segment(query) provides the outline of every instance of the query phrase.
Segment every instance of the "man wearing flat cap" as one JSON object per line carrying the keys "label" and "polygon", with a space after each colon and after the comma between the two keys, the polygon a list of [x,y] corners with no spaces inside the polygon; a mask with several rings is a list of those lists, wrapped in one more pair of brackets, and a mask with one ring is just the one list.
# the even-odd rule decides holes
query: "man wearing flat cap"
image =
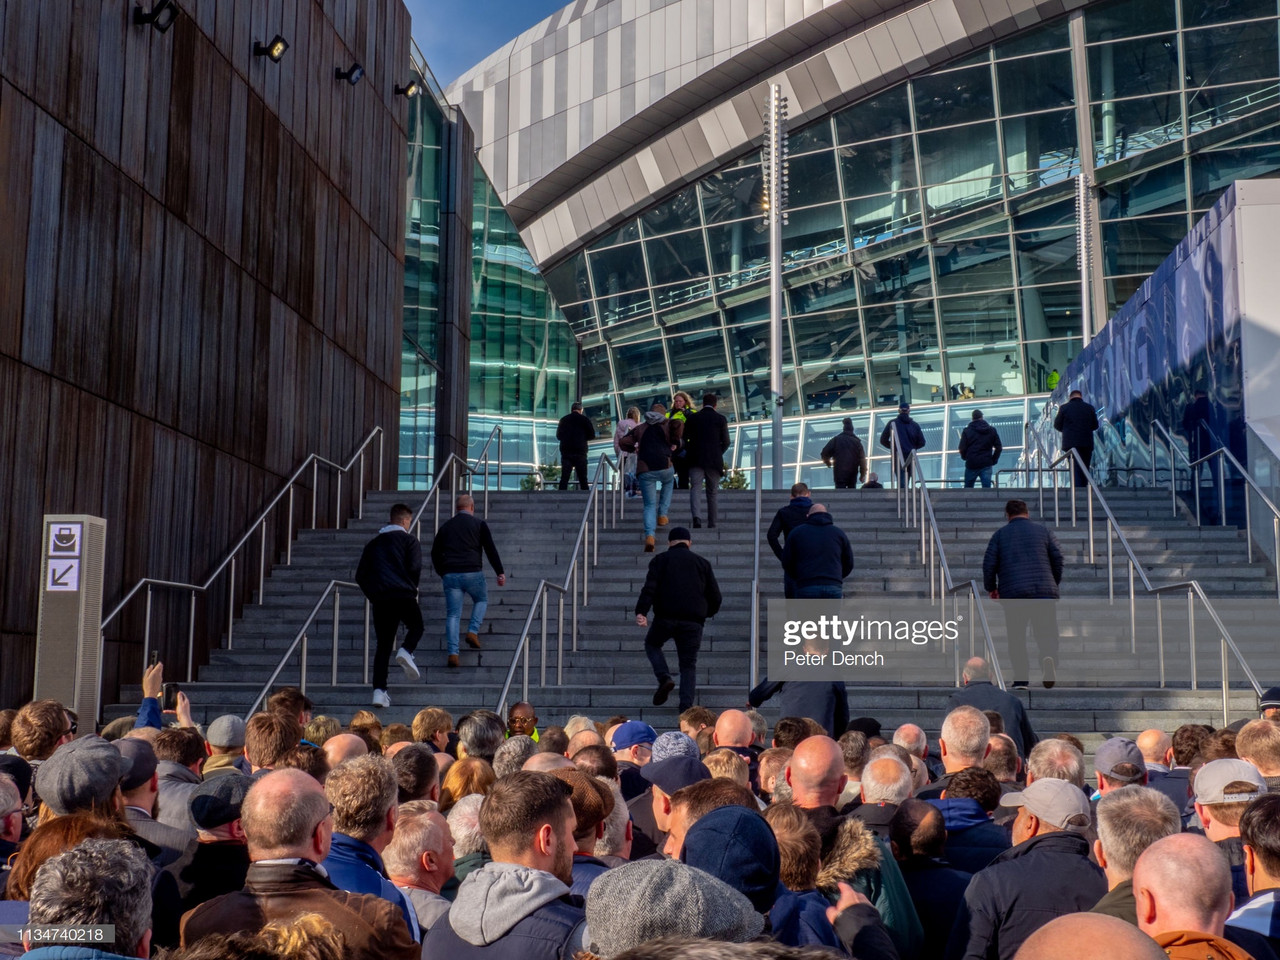
{"label": "man wearing flat cap", "polygon": [[602,781],[575,768],[554,770],[552,775],[566,782],[572,789],[570,801],[576,820],[574,839],[576,846],[573,856],[571,894],[585,897],[593,881],[611,867],[593,855],[596,842],[603,837],[605,822],[615,805],[613,794]]}
{"label": "man wearing flat cap", "polygon": [[194,838],[185,831],[154,819],[158,790],[158,762],[150,742],[137,738],[127,738],[115,741],[110,745],[131,765],[119,782],[126,818],[135,832],[161,849],[162,854],[157,863],[163,868],[194,854]]}
{"label": "man wearing flat cap", "polygon": [[1020,792],[1005,794],[1002,804],[1019,809],[1012,830],[1013,847],[996,857],[991,864],[974,875],[965,893],[950,939],[947,960],[1010,960],[1024,941],[1040,927],[1059,916],[1091,909],[1108,891],[1104,872],[1089,860],[1090,845],[1084,834],[1090,824],[1089,802],[1083,792],[1069,781],[1039,778]]}
{"label": "man wearing flat cap", "polygon": [[252,771],[244,755],[246,735],[246,722],[236,715],[222,715],[211,722],[206,731],[206,751],[209,755],[202,768],[202,778],[207,781],[226,775],[250,775]]}
{"label": "man wearing flat cap", "polygon": [[241,806],[253,779],[233,772],[200,784],[193,792],[188,803],[191,817],[197,828],[197,843],[190,862],[180,873],[180,879],[190,888],[182,903],[184,912],[214,898],[243,888],[250,862],[246,839],[241,820]]}
{"label": "man wearing flat cap", "polygon": [[120,781],[129,774],[133,762],[100,737],[91,735],[62,744],[36,770],[34,784],[36,792],[52,813],[61,816],[84,812],[93,812],[110,817],[122,806]]}
{"label": "man wearing flat cap", "polygon": [[[679,708],[682,713],[695,704],[697,655],[700,647],[705,622],[719,611],[723,599],[710,562],[691,550],[691,533],[686,527],[678,526],[670,529],[668,536],[668,550],[650,560],[647,577],[635,607],[635,623],[641,627],[649,627],[645,640],[645,650],[659,684],[652,701],[656,707],[664,704],[675,685],[662,648],[668,640],[675,640],[680,674]],[[655,614],[651,625],[647,616],[652,607]]]}

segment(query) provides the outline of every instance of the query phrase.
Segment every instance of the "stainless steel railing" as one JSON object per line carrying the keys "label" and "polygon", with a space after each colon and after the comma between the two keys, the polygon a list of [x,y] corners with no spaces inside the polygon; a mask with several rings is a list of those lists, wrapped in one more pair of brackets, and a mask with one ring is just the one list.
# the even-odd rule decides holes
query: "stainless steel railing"
{"label": "stainless steel railing", "polygon": [[761,543],[763,472],[763,423],[758,423],[754,454],[755,490],[753,573],[751,588],[751,620],[749,654],[749,684],[752,690],[759,682],[759,660],[761,599],[760,586],[761,582],[760,559],[763,547]]}
{"label": "stainless steel railing", "polygon": [[[552,582],[544,578],[539,581],[514,652],[495,710],[504,716],[511,688],[523,657],[521,700],[528,700],[530,683],[530,638],[535,620],[541,610],[541,640],[539,686],[547,687],[549,602],[553,592],[557,600],[556,651],[556,686],[564,684],[565,600],[569,597],[571,612],[571,646],[574,653],[578,648],[579,580],[581,588],[581,606],[589,604],[590,570],[599,563],[599,542],[602,523],[615,528],[621,518],[625,502],[621,470],[618,463],[607,454],[601,454],[596,465],[567,571],[562,582]],[[603,496],[609,496],[610,504],[602,507]]]}
{"label": "stainless steel railing", "polygon": [[189,683],[194,676],[194,645],[197,597],[208,593],[224,572],[228,574],[226,629],[226,649],[232,649],[236,596],[236,574],[239,553],[255,535],[259,536],[258,563],[258,603],[263,604],[267,558],[268,522],[281,503],[287,503],[285,566],[291,565],[295,503],[295,487],[307,471],[311,471],[311,529],[317,528],[318,472],[321,466],[336,472],[335,526],[342,524],[343,480],[359,464],[356,482],[358,489],[357,516],[362,518],[365,478],[366,450],[376,441],[377,488],[381,489],[383,481],[383,430],[375,426],[366,436],[345,464],[339,464],[314,453],[309,455],[286,481],[202,583],[186,583],[146,577],[136,583],[102,620],[100,629],[104,630],[140,592],[144,595],[143,662],[147,662],[150,652],[153,591],[158,589],[187,591],[190,595],[188,626],[186,678]]}

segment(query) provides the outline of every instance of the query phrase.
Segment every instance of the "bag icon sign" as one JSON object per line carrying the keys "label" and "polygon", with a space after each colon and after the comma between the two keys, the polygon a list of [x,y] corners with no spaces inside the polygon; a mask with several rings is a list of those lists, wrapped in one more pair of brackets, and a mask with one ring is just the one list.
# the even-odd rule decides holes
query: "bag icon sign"
{"label": "bag icon sign", "polygon": [[64,526],[57,529],[54,536],[54,541],[57,546],[65,548],[73,547],[77,538],[77,533],[72,527]]}
{"label": "bag icon sign", "polygon": [[83,531],[82,525],[78,523],[63,523],[52,525],[49,530],[49,555],[79,556],[81,547],[81,539]]}

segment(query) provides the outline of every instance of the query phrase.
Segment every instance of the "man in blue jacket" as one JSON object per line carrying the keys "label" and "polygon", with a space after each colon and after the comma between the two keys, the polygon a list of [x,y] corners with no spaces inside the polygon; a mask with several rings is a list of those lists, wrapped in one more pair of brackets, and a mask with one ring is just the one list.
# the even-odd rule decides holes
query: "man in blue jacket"
{"label": "man in blue jacket", "polygon": [[1054,602],[1058,599],[1064,559],[1056,539],[1048,527],[1030,520],[1027,504],[1020,499],[1010,499],[1005,506],[1006,524],[990,538],[983,560],[984,587],[995,600],[1024,602],[1006,604],[1004,608],[1015,690],[1028,688],[1029,671],[1026,638],[1028,624],[1034,629],[1036,641],[1042,660],[1044,686],[1048,690],[1056,681],[1056,661],[1058,654],[1058,635]]}
{"label": "man in blue jacket", "polygon": [[850,542],[844,532],[835,525],[824,504],[814,504],[810,509],[805,524],[795,528],[788,536],[783,553],[784,572],[794,581],[796,599],[841,598],[843,594],[843,581],[852,571],[854,563]]}

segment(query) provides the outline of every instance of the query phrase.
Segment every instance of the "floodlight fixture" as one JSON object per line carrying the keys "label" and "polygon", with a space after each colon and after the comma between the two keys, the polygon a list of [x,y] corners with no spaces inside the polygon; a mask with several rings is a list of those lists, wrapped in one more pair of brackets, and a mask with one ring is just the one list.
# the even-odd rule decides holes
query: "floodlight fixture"
{"label": "floodlight fixture", "polygon": [[265,56],[274,63],[279,63],[289,48],[289,43],[278,33],[268,44],[256,40],[253,47],[253,56]]}
{"label": "floodlight fixture", "polygon": [[135,5],[132,19],[134,24],[142,26],[151,25],[158,33],[164,33],[171,27],[178,17],[179,10],[174,0],[154,0],[149,10],[144,10],[141,3]]}
{"label": "floodlight fixture", "polygon": [[349,69],[345,70],[339,68],[335,68],[335,79],[340,81],[344,80],[353,86],[359,83],[365,74],[365,70],[361,64],[357,62],[353,62]]}
{"label": "floodlight fixture", "polygon": [[394,89],[395,94],[410,99],[420,95],[422,88],[420,82],[416,79],[411,79],[409,83],[403,86],[397,85]]}

